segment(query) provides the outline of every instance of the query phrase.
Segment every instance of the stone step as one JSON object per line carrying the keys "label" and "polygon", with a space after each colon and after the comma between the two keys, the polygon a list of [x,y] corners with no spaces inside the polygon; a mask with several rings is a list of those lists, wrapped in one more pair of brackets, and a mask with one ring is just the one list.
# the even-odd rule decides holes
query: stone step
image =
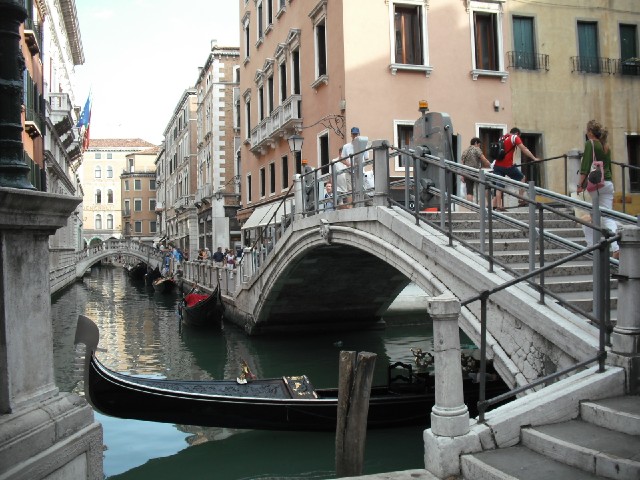
{"label": "stone step", "polygon": [[[495,239],[514,239],[519,238],[524,239],[528,239],[528,232],[522,230],[517,228],[506,228],[502,225],[497,229],[495,225],[492,231],[492,237]],[[548,233],[552,233],[563,238],[585,238],[575,228],[563,228],[565,229],[544,230]],[[478,239],[480,234],[479,229],[469,228],[471,229],[457,229],[453,226],[453,231],[458,238],[467,239]],[[487,228],[486,233],[487,240],[489,232]]]}
{"label": "stone step", "polygon": [[461,460],[462,473],[464,480],[593,480],[602,478],[579,469],[551,459],[520,445],[507,448],[487,451],[470,455],[462,455]]}
{"label": "stone step", "polygon": [[609,428],[629,435],[640,436],[640,396],[634,395],[628,395],[624,396],[592,401],[582,402],[580,407],[581,417],[584,421],[592,423],[601,427]]}
{"label": "stone step", "polygon": [[[548,278],[545,274],[545,286],[554,293],[581,292],[581,291],[592,292],[593,290],[593,276],[590,274],[583,275],[577,274],[575,275],[559,275]],[[613,291],[617,289],[618,283],[617,279],[613,278],[610,281],[611,295],[613,298]]]}
{"label": "stone step", "polygon": [[[565,229],[574,229],[582,231],[582,229],[578,227],[575,221],[563,219],[550,220],[546,218],[544,220],[544,230]],[[452,222],[454,230],[459,229],[479,230],[480,226],[480,220],[479,215],[475,218],[461,220],[454,218]],[[513,228],[511,224],[503,220],[494,219],[493,223],[493,227],[504,228],[504,226],[510,226]],[[515,218],[519,221],[526,223],[528,223],[528,217],[524,218]],[[448,220],[446,220],[444,224],[448,225]]]}
{"label": "stone step", "polygon": [[588,473],[608,478],[624,480],[638,480],[640,476],[640,436],[630,435],[609,429],[578,419],[565,422],[535,427],[523,428],[521,432],[522,445],[536,452],[552,459],[583,470]]}

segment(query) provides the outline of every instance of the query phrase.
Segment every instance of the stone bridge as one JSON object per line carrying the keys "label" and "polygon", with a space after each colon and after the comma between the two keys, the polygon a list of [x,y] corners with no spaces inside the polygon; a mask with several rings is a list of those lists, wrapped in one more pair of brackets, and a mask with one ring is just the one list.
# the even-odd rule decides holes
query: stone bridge
{"label": "stone bridge", "polygon": [[149,265],[153,268],[161,266],[163,257],[158,249],[148,245],[133,241],[112,239],[104,242],[100,245],[86,248],[85,250],[76,253],[75,272],[77,278],[81,278],[89,270],[91,266],[106,258],[111,258],[119,256],[133,257]]}
{"label": "stone bridge", "polygon": [[[252,334],[309,329],[376,328],[385,310],[407,284],[413,282],[432,297],[449,292],[462,301],[511,280],[511,276],[502,271],[490,272],[485,261],[472,251],[458,244],[449,245],[449,240],[443,233],[425,224],[417,225],[413,217],[398,207],[377,206],[334,211],[295,220],[254,273],[257,258],[246,252],[233,293],[223,296],[227,309],[226,318]],[[536,292],[528,285],[516,285],[491,296],[487,305],[489,354],[502,377],[512,386],[527,383],[541,376],[570,366],[583,359],[595,356],[598,348],[597,329],[556,303],[540,304]],[[459,321],[460,327],[476,344],[480,344],[480,301],[463,308]]]}

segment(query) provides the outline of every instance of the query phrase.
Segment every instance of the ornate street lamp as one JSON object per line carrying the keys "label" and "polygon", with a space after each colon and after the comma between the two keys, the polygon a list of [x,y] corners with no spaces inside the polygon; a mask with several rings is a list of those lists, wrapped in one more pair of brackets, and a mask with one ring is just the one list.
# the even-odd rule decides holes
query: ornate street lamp
{"label": "ornate street lamp", "polygon": [[289,136],[288,141],[289,147],[291,152],[295,155],[296,153],[301,151],[304,139],[302,136],[296,134]]}

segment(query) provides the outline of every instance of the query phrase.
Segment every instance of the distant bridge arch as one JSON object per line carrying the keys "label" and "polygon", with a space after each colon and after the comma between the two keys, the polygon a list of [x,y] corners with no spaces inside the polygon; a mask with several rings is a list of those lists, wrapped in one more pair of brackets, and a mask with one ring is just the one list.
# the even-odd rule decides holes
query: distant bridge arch
{"label": "distant bridge arch", "polygon": [[91,266],[106,258],[121,255],[132,257],[144,262],[153,268],[162,266],[163,257],[162,253],[152,246],[134,241],[126,240],[109,239],[105,241],[100,245],[89,247],[82,251],[76,253],[76,278],[80,278],[89,270]]}

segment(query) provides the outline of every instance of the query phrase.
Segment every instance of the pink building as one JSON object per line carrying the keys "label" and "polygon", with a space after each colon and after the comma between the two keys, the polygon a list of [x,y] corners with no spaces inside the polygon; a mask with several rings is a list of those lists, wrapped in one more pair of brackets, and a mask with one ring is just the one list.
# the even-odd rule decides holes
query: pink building
{"label": "pink building", "polygon": [[[305,158],[313,168],[337,158],[339,148],[350,141],[349,130],[356,125],[369,140],[386,139],[399,147],[410,142],[413,123],[419,117],[418,102],[427,99],[431,110],[449,113],[455,132],[461,135],[464,147],[473,136],[480,136],[486,144],[511,126],[511,96],[502,43],[503,1],[434,2],[427,0],[351,0],[345,1],[241,0],[240,90],[242,99],[241,152],[242,208],[238,214],[240,221],[246,220],[256,207],[274,200],[285,192],[300,169],[300,159]],[[302,152],[296,155],[289,150],[287,138],[295,133],[304,137]],[[400,157],[394,157],[390,166],[392,174],[403,175]],[[517,125],[525,132],[527,125]]]}

